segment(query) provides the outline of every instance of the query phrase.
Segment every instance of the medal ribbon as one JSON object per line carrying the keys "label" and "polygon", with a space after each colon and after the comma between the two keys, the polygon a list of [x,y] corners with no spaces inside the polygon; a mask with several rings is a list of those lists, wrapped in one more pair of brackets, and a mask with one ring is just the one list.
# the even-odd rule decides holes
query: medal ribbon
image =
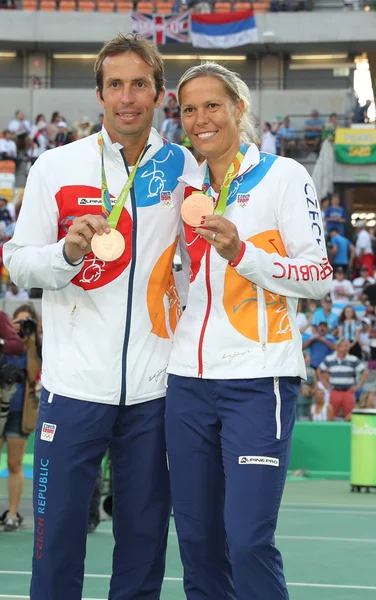
{"label": "medal ribbon", "polygon": [[102,181],[101,185],[102,215],[105,220],[106,219],[110,228],[116,229],[121,213],[134,180],[140,162],[144,154],[145,147],[138,158],[136,163],[126,183],[120,193],[113,207],[112,206],[110,195],[108,189],[106,176],[104,167],[103,146],[103,139],[102,134],[100,131],[97,138],[101,159],[101,173]]}
{"label": "medal ribbon", "polygon": [[[227,171],[222,185],[216,207],[215,206],[214,214],[223,215],[226,209],[228,196],[229,194],[231,185],[233,181],[238,175],[242,163],[248,148],[247,144],[243,143],[240,147],[233,161]],[[211,186],[209,168],[207,164],[206,172],[203,184],[203,192],[206,194]]]}

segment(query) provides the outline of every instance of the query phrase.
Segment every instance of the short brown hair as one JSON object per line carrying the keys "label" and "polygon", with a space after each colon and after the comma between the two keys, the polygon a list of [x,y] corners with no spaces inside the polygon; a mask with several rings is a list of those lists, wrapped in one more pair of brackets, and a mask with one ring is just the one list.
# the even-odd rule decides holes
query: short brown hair
{"label": "short brown hair", "polygon": [[96,59],[94,69],[96,80],[96,84],[99,90],[101,98],[103,99],[103,63],[106,58],[110,56],[114,56],[128,52],[136,52],[147,64],[153,68],[153,72],[156,89],[156,100],[162,91],[164,86],[164,67],[162,59],[157,47],[153,42],[144,38],[139,34],[128,33],[127,35],[120,34],[105,44],[99,53]]}

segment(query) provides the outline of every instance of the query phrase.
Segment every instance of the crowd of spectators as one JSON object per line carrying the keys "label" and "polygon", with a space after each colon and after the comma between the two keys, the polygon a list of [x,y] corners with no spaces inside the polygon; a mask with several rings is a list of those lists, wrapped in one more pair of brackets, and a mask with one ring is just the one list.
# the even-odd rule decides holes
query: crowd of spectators
{"label": "crowd of spectators", "polygon": [[[321,421],[343,418],[348,420],[355,403],[360,403],[369,407],[375,405],[375,394],[363,389],[376,365],[376,284],[374,276],[376,244],[375,232],[359,219],[353,228],[350,217],[340,202],[340,196],[336,193],[321,201],[321,207],[329,257],[335,273],[330,294],[319,303],[312,300],[301,302],[298,318],[307,367],[307,381],[303,382],[297,408],[297,418]],[[22,111],[17,111],[0,140],[0,157],[18,161],[24,158],[32,164],[44,150],[62,145],[100,131],[103,121],[103,114],[99,115],[97,124],[84,116],[70,127],[60,112],[54,112],[48,122],[43,114],[38,115],[33,126],[26,120]],[[273,124],[265,123],[260,141],[261,150],[285,156],[294,156],[298,143],[304,143],[308,148],[317,153],[323,140],[334,136],[337,123],[337,115],[333,112],[327,121],[321,118],[317,110],[313,110],[306,122],[300,142],[297,131],[291,124],[289,117],[280,118]],[[203,158],[196,154],[181,125],[181,117],[176,95],[171,91],[167,97],[162,124],[160,130],[162,136],[172,142],[184,145],[194,153],[199,161]],[[19,208],[0,196],[0,260],[3,243],[12,235]],[[26,300],[29,296],[38,297],[40,290],[21,290],[9,281],[3,293],[6,299]],[[349,116],[352,122],[366,122],[370,101],[359,107]]]}

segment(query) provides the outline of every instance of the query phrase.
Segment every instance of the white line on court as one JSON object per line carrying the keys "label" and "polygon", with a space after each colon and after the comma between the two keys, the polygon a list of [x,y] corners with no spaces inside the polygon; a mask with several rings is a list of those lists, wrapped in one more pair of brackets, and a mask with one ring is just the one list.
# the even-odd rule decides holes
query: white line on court
{"label": "white line on court", "polygon": [[[310,588],[333,589],[341,589],[346,590],[350,589],[353,590],[372,591],[376,591],[376,586],[361,586],[338,584],[324,584],[288,582],[287,585],[290,587],[305,587]],[[29,600],[29,596],[23,595],[4,595],[0,594],[0,598],[3,598],[8,600],[19,599],[25,599]],[[182,578],[170,578],[168,577],[164,579],[166,581],[183,582]],[[83,600],[104,600],[106,599],[88,598],[83,598]],[[103,575],[99,577],[109,578],[109,576]],[[86,577],[90,577],[90,575],[86,575]]]}
{"label": "white line on court", "polygon": [[281,506],[280,511],[285,512],[302,512],[314,514],[329,514],[332,516],[353,515],[372,516],[376,515],[376,511],[372,510],[362,509],[364,510],[342,510],[339,508],[334,510],[328,509],[301,508],[285,507]]}
{"label": "white line on court", "polygon": [[[276,535],[277,540],[308,541],[333,542],[367,543],[372,544],[376,543],[376,538],[356,538],[334,537],[307,536],[302,536],[280,535]],[[112,535],[112,530],[97,530],[95,535],[99,534]],[[168,535],[175,538],[178,534],[174,531],[170,531]]]}

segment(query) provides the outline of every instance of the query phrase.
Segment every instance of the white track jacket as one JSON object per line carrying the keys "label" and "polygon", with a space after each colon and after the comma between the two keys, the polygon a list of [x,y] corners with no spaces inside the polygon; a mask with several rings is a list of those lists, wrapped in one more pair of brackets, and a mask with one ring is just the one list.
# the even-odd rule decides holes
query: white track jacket
{"label": "white track jacket", "polygon": [[[126,239],[125,253],[115,262],[103,262],[90,253],[80,265],[69,265],[63,255],[64,238],[74,218],[88,214],[101,214],[101,162],[96,135],[44,153],[31,168],[14,236],[4,247],[4,262],[13,280],[22,288],[40,287],[44,290],[42,303],[43,323],[43,386],[52,393],[84,400],[110,404],[133,404],[165,396],[165,375],[175,328],[181,312],[172,271],[172,263],[181,226],[180,211],[185,185],[177,179],[196,164],[191,154],[184,148],[168,143],[153,129],[149,138],[147,151],[141,162],[117,227]],[[115,202],[127,179],[128,169],[119,144],[111,142],[107,132],[103,130],[105,170],[110,194]]]}
{"label": "white track jacket", "polygon": [[[253,143],[248,149],[237,178],[232,183],[224,216],[235,224],[243,244],[243,254],[235,268],[222,258],[213,247],[194,233],[191,227],[185,225],[185,240],[190,268],[190,286],[187,305],[176,331],[168,372],[182,376],[224,379],[254,378],[284,376],[306,376],[300,333],[296,321],[297,304],[300,297],[320,299],[331,290],[332,269],[328,263],[320,208],[312,180],[304,167],[293,160],[259,152]],[[202,188],[206,166],[206,162],[183,179],[187,184],[186,195]]]}

